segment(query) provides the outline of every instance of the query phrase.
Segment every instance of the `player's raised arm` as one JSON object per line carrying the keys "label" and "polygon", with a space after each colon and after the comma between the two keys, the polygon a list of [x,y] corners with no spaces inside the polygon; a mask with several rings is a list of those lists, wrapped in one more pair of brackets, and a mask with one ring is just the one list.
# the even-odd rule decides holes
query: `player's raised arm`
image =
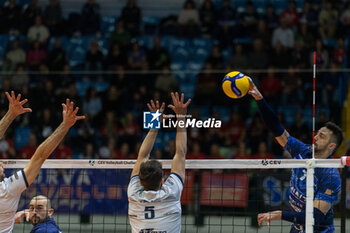
{"label": "player's raised arm", "polygon": [[11,91],[11,95],[7,92],[5,92],[6,95],[9,102],[9,108],[7,112],[1,120],[0,123],[0,139],[3,137],[6,131],[10,125],[17,116],[27,112],[31,112],[33,111],[29,108],[24,108],[23,105],[29,101],[25,99],[21,101],[21,94],[18,94],[16,98],[14,91]]}
{"label": "player's raised arm", "polygon": [[77,120],[84,119],[86,116],[78,116],[76,115],[79,109],[78,107],[74,108],[74,104],[67,98],[66,104],[62,104],[63,108],[63,121],[53,133],[38,147],[29,162],[24,169],[24,172],[29,186],[35,179],[38,174],[41,167],[44,162],[55,149],[62,140],[67,133],[70,128],[74,125]]}
{"label": "player's raised arm", "polygon": [[260,92],[251,79],[250,77],[249,79],[250,85],[248,93],[249,94],[256,100],[261,114],[263,119],[265,123],[269,129],[274,134],[275,138],[279,144],[283,147],[287,144],[289,138],[289,134],[282,125],[274,112],[271,108],[267,103]]}
{"label": "player's raised arm", "polygon": [[[148,133],[143,141],[139,150],[138,157],[132,171],[131,176],[132,177],[139,174],[140,166],[142,162],[144,162],[148,160],[151,152],[154,145],[154,143],[158,133],[158,129],[150,129]],[[160,107],[160,105],[158,99],[155,104],[153,100],[151,100],[147,105],[149,109],[151,112],[155,112],[159,110],[159,113],[162,114],[164,110],[165,106],[164,101]]]}
{"label": "player's raised arm", "polygon": [[[175,155],[173,159],[171,168],[171,172],[177,174],[181,177],[184,182],[185,178],[185,162],[187,150],[187,131],[185,127],[181,128],[178,123],[177,125],[176,144],[176,150]],[[182,92],[180,100],[179,95],[176,91],[176,93],[171,93],[173,104],[168,106],[170,108],[176,113],[177,117],[177,121],[184,121],[188,106],[191,101],[191,99],[189,99],[185,104],[184,101],[184,95]]]}

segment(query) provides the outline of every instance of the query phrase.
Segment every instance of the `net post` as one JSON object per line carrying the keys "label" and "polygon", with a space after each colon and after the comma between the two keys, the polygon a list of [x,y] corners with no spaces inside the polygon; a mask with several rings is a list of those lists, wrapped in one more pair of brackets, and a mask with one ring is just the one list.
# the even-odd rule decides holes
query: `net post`
{"label": "net post", "polygon": [[341,233],[346,233],[346,187],[347,169],[349,169],[345,166],[342,170],[341,181],[341,188],[342,186],[341,193],[341,200],[340,205],[342,206],[341,209]]}
{"label": "net post", "polygon": [[314,215],[313,211],[314,207],[314,169],[316,164],[314,158],[311,158],[313,159],[309,159],[306,163],[307,173],[307,183],[306,187],[307,191],[306,200],[306,212],[305,227],[306,233],[313,233],[314,221]]}

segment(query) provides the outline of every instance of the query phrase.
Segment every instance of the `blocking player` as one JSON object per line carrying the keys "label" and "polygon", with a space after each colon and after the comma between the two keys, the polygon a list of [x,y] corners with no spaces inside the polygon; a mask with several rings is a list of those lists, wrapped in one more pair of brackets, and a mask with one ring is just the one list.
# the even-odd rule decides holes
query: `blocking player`
{"label": "blocking player", "polygon": [[[179,233],[181,230],[181,206],[180,199],[183,188],[183,182],[185,178],[185,158],[187,151],[187,133],[185,128],[177,127],[176,142],[176,150],[171,167],[171,173],[167,180],[163,180],[163,172],[161,163],[156,160],[149,160],[150,153],[153,147],[158,131],[158,129],[151,129],[145,138],[140,148],[137,160],[131,174],[131,179],[128,188],[129,210],[129,219],[133,233],[159,232],[166,233]],[[182,94],[180,99],[177,93],[171,93],[173,105],[168,105],[177,115],[177,121],[185,121],[184,115],[187,113],[187,108],[191,100],[184,103],[184,94]],[[162,113],[165,105],[164,103],[160,106],[157,100],[155,105],[153,101],[148,105],[150,111],[154,112],[158,110]]]}
{"label": "blocking player", "polygon": [[27,209],[17,212],[15,216],[15,222],[20,223],[20,218],[26,217],[26,221],[28,222],[30,221],[34,227],[32,228],[31,233],[62,233],[59,227],[54,220],[52,216],[53,216],[54,210],[51,206],[51,202],[46,196],[38,195],[40,196],[33,197],[30,203],[29,209]]}
{"label": "blocking player", "polygon": [[[62,104],[63,108],[63,121],[53,133],[39,146],[30,160],[23,170],[18,171],[8,178],[5,179],[3,163],[0,162],[0,233],[7,233],[12,232],[14,221],[14,217],[18,207],[18,203],[22,192],[34,181],[39,172],[42,165],[64,137],[70,128],[74,125],[77,120],[84,119],[84,116],[77,116],[78,107],[74,108],[73,102],[67,99],[66,104]],[[4,133],[16,116],[26,112],[31,112],[31,109],[22,107],[27,101],[26,99],[20,102],[20,93],[16,98],[14,92],[11,92],[11,97],[7,92],[6,94],[9,101],[9,109],[5,116],[0,120],[0,136],[4,136]]]}
{"label": "blocking player", "polygon": [[[314,232],[330,233],[334,231],[333,217],[334,217],[332,206],[336,201],[341,188],[340,176],[337,168],[315,168],[314,179],[315,188],[314,189]],[[293,223],[290,233],[300,233],[304,232],[305,220],[306,192],[306,169],[302,168],[294,168],[290,180],[290,186],[289,202],[291,209],[290,211],[275,211],[258,214],[258,224],[261,225],[264,221],[269,225],[270,221],[282,219]],[[312,158],[312,153],[310,145],[305,144],[291,136],[284,128],[271,108],[266,102],[262,95],[254,84],[250,78],[250,89],[248,93],[256,100],[262,117],[267,127],[271,130],[279,144],[285,149],[296,159],[303,159]],[[335,123],[329,122],[318,131],[315,137],[315,158],[322,159],[330,158],[340,145],[343,139],[342,131]]]}

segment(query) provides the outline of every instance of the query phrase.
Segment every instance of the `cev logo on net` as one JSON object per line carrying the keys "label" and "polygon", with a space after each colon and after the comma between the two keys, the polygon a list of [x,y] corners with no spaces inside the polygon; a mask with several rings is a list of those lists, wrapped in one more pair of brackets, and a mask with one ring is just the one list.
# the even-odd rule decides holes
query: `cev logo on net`
{"label": "cev logo on net", "polygon": [[161,114],[158,109],[156,112],[144,112],[143,115],[143,128],[146,129],[160,129],[162,124],[162,128],[177,128],[178,125],[181,128],[190,128],[188,127],[197,128],[221,128],[222,122],[221,120],[218,120],[214,118],[209,118],[206,120],[198,120],[195,118],[188,118],[192,116],[190,115],[183,115],[178,117],[184,117],[184,120],[181,120],[177,121],[175,117],[175,115],[166,115],[161,122]]}

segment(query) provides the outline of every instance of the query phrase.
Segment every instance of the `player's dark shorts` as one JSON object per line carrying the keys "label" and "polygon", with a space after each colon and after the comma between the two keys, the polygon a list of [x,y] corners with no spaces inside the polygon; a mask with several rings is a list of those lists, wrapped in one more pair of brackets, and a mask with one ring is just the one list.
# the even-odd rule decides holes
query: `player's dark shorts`
{"label": "player's dark shorts", "polygon": [[[334,233],[335,231],[334,225],[326,225],[328,226],[324,226],[314,227],[314,233]],[[302,231],[303,227],[296,225],[292,225],[290,232],[291,233],[305,233],[305,232],[303,229]]]}

